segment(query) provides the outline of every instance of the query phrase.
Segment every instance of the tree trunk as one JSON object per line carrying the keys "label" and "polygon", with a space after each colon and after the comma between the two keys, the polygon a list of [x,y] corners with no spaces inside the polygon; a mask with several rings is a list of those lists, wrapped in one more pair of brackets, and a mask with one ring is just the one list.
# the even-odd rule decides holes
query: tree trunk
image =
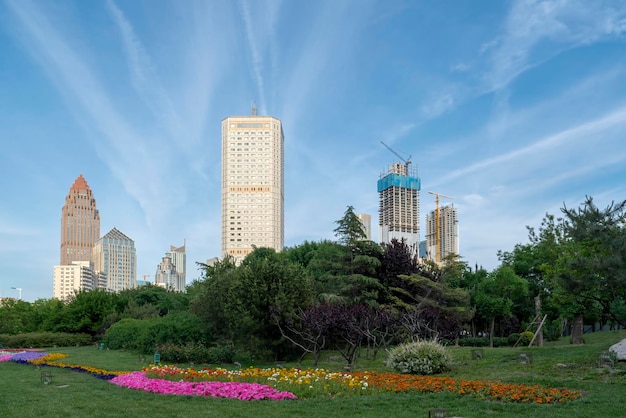
{"label": "tree trunk", "polygon": [[493,348],[493,338],[495,327],[495,317],[492,317],[491,320],[489,338],[489,342],[490,348]]}
{"label": "tree trunk", "polygon": [[572,344],[576,345],[580,345],[584,344],[583,337],[583,313],[578,313],[574,315],[572,327]]}
{"label": "tree trunk", "polygon": [[[541,316],[541,300],[539,296],[536,296],[534,300],[535,304],[535,311],[536,317],[538,320]],[[538,333],[537,332],[536,343],[538,347],[543,347],[544,343],[543,342],[543,331],[541,328]]]}

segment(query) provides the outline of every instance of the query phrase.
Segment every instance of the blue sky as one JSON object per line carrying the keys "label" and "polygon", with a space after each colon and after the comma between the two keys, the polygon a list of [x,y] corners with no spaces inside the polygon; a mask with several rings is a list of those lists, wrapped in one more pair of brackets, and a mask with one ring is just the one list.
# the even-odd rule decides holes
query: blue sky
{"label": "blue sky", "polygon": [[56,1],[0,0],[0,179],[4,198],[0,199],[0,296],[18,296],[11,287],[22,287],[24,300],[52,297],[53,266],[59,262],[60,213],[73,179],[82,173],[93,190],[101,216],[101,235],[116,227],[136,241],[139,276],[151,275],[170,245],[188,244],[188,282],[199,276],[194,262],[220,255],[220,122],[229,115],[247,115],[255,102],[260,113],[281,118],[285,132],[285,241],[289,247],[307,240],[334,239],[332,231],[348,204],[372,216],[376,239],[378,200],[375,183],[389,164],[398,160],[380,141],[412,160],[421,177],[421,234],[424,238],[425,215],[436,206],[431,191],[454,197],[459,217],[460,253],[471,266],[477,263],[490,270],[498,266],[497,252],[527,241],[526,225],[538,226],[546,212],[557,214],[563,205],[578,206],[588,194],[601,205],[626,198],[626,1],[427,1],[373,0],[109,1]]}

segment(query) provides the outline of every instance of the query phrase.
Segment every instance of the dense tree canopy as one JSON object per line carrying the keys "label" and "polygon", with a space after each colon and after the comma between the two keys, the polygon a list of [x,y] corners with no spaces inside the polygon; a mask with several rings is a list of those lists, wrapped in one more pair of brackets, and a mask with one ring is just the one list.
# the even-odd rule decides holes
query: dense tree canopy
{"label": "dense tree canopy", "polygon": [[42,300],[31,303],[8,299],[0,307],[0,335],[40,331],[59,331],[90,334],[97,341],[109,329],[109,341],[125,346],[142,346],[145,351],[158,342],[209,344],[228,342],[239,350],[268,358],[282,358],[298,351],[318,357],[321,349],[331,347],[338,349],[351,367],[362,344],[375,350],[392,342],[432,337],[454,340],[469,328],[472,334],[489,329],[490,338],[521,332],[535,317],[533,298],[540,297],[542,312],[550,317],[544,329],[551,327],[560,336],[562,324],[552,325],[555,321],[573,321],[573,343],[581,342],[583,321],[607,321],[626,326],[626,201],[600,209],[589,197],[578,209],[562,208],[562,219],[548,213],[537,230],[529,227],[529,242],[498,253],[501,265],[490,273],[477,265],[473,270],[455,253],[439,264],[421,259],[402,241],[379,244],[366,240],[363,226],[350,205],[335,225],[336,240],[307,241],[279,252],[266,248],[257,248],[238,265],[230,256],[211,265],[199,263],[201,278],[188,286],[187,292],[173,292],[151,285],[114,293],[101,291],[79,292],[70,301]]}

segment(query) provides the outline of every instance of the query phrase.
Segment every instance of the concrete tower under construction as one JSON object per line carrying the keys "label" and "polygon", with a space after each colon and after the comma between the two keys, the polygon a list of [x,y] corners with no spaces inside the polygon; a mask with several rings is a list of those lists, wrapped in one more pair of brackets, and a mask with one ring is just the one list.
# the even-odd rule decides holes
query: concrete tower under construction
{"label": "concrete tower under construction", "polygon": [[406,244],[417,254],[419,243],[419,193],[421,186],[420,180],[417,176],[417,168],[412,169],[408,160],[403,164],[397,163],[391,164],[389,170],[381,175],[377,185],[379,196],[379,242],[388,243],[395,238],[400,241],[404,239]]}
{"label": "concrete tower under construction", "polygon": [[426,221],[426,234],[427,258],[438,263],[445,261],[446,257],[452,254],[459,255],[458,228],[457,209],[451,204],[442,207],[430,212]]}

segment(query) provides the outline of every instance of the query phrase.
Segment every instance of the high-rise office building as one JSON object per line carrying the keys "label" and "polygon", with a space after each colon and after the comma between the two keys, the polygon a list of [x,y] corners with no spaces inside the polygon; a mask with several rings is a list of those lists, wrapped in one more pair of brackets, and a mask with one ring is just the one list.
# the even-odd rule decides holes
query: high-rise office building
{"label": "high-rise office building", "polygon": [[186,286],[186,242],[185,240],[183,246],[177,247],[170,245],[170,251],[165,255],[170,257],[172,261],[175,266],[178,280],[176,285],[175,290],[180,291],[184,291]]}
{"label": "high-rise office building", "polygon": [[284,245],[284,136],[281,121],[273,116],[257,116],[254,107],[251,116],[233,116],[225,118],[222,122],[222,256],[232,255],[238,263],[253,250],[253,247],[266,247],[281,251]]}
{"label": "high-rise office building", "polygon": [[396,163],[392,164],[387,172],[382,174],[377,184],[379,196],[379,241],[383,243],[389,243],[395,238],[400,242],[403,238],[412,251],[417,255],[419,243],[419,193],[421,186],[420,180],[417,176],[417,170],[410,167],[410,162],[404,164]]}
{"label": "high-rise office building", "polygon": [[89,261],[74,261],[69,265],[60,265],[54,266],[54,274],[53,297],[57,299],[64,300],[68,299],[80,291],[87,291],[96,289],[98,286],[98,277],[93,268],[93,264]]}
{"label": "high-rise office building", "polygon": [[98,273],[105,273],[107,278],[106,285],[106,289],[113,292],[119,292],[123,290],[136,287],[137,270],[136,252],[133,240],[114,227],[112,230],[95,242],[93,253],[94,270]]}
{"label": "high-rise office building", "polygon": [[157,266],[157,270],[155,276],[155,284],[159,285],[171,290],[184,292],[186,285],[186,255],[185,250],[186,244],[180,247],[170,246],[170,250],[163,258],[161,263]]}
{"label": "high-rise office building", "polygon": [[96,202],[92,192],[82,174],[73,183],[65,200],[65,204],[62,209],[61,224],[60,259],[60,265],[71,265],[73,261],[91,261],[93,245],[100,236],[100,216],[99,212],[96,208]]}
{"label": "high-rise office building", "polygon": [[176,269],[176,267],[173,263],[171,257],[167,256],[162,257],[162,262],[158,264],[155,276],[155,285],[163,287],[169,290],[174,290],[181,291],[177,288],[178,284],[178,275]]}
{"label": "high-rise office building", "polygon": [[359,219],[361,223],[363,228],[363,232],[365,233],[366,240],[372,241],[371,222],[371,215],[367,214],[356,214],[357,218]]}
{"label": "high-rise office building", "polygon": [[[459,254],[458,229],[457,209],[451,204],[431,211],[427,217],[426,243],[427,247],[427,258],[436,262],[440,262],[444,261],[446,257],[452,254]],[[437,217],[437,211],[439,216]]]}

